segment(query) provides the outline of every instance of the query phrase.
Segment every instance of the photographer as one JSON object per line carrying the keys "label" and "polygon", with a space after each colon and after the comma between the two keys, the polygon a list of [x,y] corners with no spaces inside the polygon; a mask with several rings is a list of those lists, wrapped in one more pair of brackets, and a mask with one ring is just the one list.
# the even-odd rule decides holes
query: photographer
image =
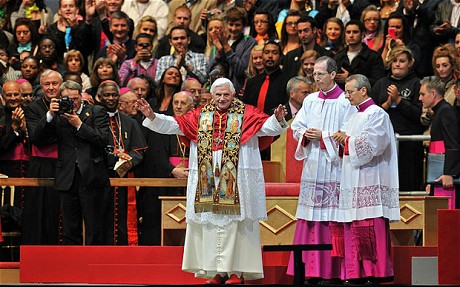
{"label": "photographer", "polygon": [[83,245],[82,230],[82,220],[84,220],[85,228],[85,245],[93,245],[102,244],[102,202],[104,190],[110,186],[105,156],[105,148],[109,142],[109,120],[105,109],[100,106],[91,106],[82,104],[81,87],[78,83],[71,81],[66,81],[59,88],[60,99],[52,98],[47,114],[41,120],[36,132],[45,137],[58,136],[58,160],[56,164],[55,181],[54,188],[60,193],[63,229],[63,243],[69,245]]}
{"label": "photographer", "polygon": [[125,60],[121,66],[119,72],[121,82],[123,87],[127,86],[127,83],[133,78],[140,75],[147,75],[154,79],[156,70],[157,63],[157,59],[153,58],[153,39],[151,35],[145,33],[137,34],[136,41],[136,47],[135,45],[136,54],[133,59]]}

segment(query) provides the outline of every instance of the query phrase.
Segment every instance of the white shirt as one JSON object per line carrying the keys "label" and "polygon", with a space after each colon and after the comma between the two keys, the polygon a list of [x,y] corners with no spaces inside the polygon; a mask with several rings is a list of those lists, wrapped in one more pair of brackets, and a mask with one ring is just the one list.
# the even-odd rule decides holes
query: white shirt
{"label": "white shirt", "polygon": [[[319,97],[319,91],[306,97],[291,126],[294,137],[298,142],[295,158],[298,160],[304,160],[298,205],[296,216],[297,218],[311,221],[335,221],[337,218],[337,214],[340,184],[341,161],[339,157],[339,145],[332,139],[332,135],[342,127],[349,117],[357,111],[355,107],[351,106],[343,93],[336,99],[323,99]],[[320,145],[320,141],[312,142],[305,146],[302,145],[302,140],[307,129],[316,128],[322,130],[322,139],[327,149],[321,149]]]}
{"label": "white shirt", "polygon": [[342,129],[348,136],[349,155],[344,155],[342,167],[339,207],[339,215],[337,219],[340,222],[350,222],[356,220],[384,217],[393,222],[400,220],[399,196],[398,167],[396,142],[392,125],[388,115],[384,110],[374,104],[352,116]]}
{"label": "white shirt", "polygon": [[[189,174],[187,188],[187,197],[186,218],[187,222],[192,221],[199,224],[211,224],[219,226],[225,226],[234,221],[242,221],[246,219],[255,220],[266,220],[265,188],[263,172],[259,149],[258,137],[263,136],[273,136],[281,134],[288,127],[286,122],[279,123],[273,114],[271,117],[267,119],[260,130],[248,141],[240,146],[237,174],[237,184],[240,201],[240,215],[230,215],[216,214],[209,212],[195,213],[194,207],[195,201],[195,196],[198,180],[198,162],[197,143],[191,142],[189,161]],[[152,121],[147,118],[143,121],[143,126],[162,134],[183,134],[173,117],[160,114],[156,114],[156,118]],[[222,150],[213,151],[213,166],[221,166]],[[219,178],[216,178],[216,187],[219,183]]]}
{"label": "white shirt", "polygon": [[161,39],[165,34],[168,24],[168,18],[169,10],[168,6],[164,1],[160,0],[150,0],[144,5],[140,4],[135,0],[125,0],[125,1],[121,9],[124,12],[134,21],[134,25],[136,26],[141,18],[148,15],[154,17],[157,23],[157,29],[158,39]]}

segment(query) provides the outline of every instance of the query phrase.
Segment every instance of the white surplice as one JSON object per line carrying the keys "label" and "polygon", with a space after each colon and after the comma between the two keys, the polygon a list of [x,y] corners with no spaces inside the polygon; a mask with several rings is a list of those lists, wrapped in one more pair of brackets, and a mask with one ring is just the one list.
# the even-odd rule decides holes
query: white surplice
{"label": "white surplice", "polygon": [[[198,181],[198,163],[197,146],[196,142],[191,142],[189,161],[189,174],[187,188],[187,200],[186,213],[187,227],[182,270],[194,273],[198,277],[212,278],[216,273],[235,272],[242,272],[244,278],[250,280],[263,278],[263,269],[260,245],[260,237],[259,220],[266,220],[265,183],[259,149],[258,137],[280,135],[288,126],[286,121],[279,123],[273,114],[265,122],[257,134],[245,143],[240,145],[237,173],[237,180],[240,203],[240,215],[216,214],[209,212],[195,213],[194,207],[196,190]],[[183,134],[173,117],[157,114],[153,121],[144,119],[143,125],[156,132],[164,134]],[[213,151],[213,166],[221,166],[222,150]],[[215,186],[219,186],[219,178],[215,177]]]}
{"label": "white surplice", "polygon": [[346,123],[342,129],[349,137],[348,142],[349,154],[343,157],[338,221],[343,222],[383,217],[393,222],[400,220],[399,196],[398,168],[396,142],[392,124],[387,113],[381,108],[374,104],[356,114]]}
{"label": "white surplice", "polygon": [[[350,116],[356,113],[356,108],[350,105],[343,92],[337,99],[324,99],[319,97],[319,91],[306,97],[301,108],[297,114],[291,126],[294,137],[298,142],[298,144],[295,156],[297,160],[304,160],[298,205],[296,216],[297,218],[311,221],[337,221],[337,215],[340,185],[341,160],[339,156],[339,144],[332,139],[332,135],[340,129]],[[313,142],[309,142],[306,146],[302,145],[302,140],[307,129],[316,128],[322,130],[322,139],[326,148],[321,150],[319,141]]]}

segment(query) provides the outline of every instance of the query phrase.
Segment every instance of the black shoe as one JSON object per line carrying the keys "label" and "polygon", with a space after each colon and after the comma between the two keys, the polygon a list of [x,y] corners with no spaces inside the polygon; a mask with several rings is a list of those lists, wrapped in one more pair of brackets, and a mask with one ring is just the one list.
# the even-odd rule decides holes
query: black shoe
{"label": "black shoe", "polygon": [[324,279],[319,282],[318,285],[327,286],[329,286],[342,285],[343,281],[337,278],[332,278],[334,279]]}
{"label": "black shoe", "polygon": [[348,279],[343,282],[343,285],[348,286],[359,286],[363,285],[364,281],[361,279]]}
{"label": "black shoe", "polygon": [[306,285],[318,285],[318,284],[320,280],[320,278],[308,278],[310,279],[306,279],[304,283]]}
{"label": "black shoe", "polygon": [[366,279],[363,284],[363,285],[370,286],[374,286],[379,285],[379,281],[375,278],[371,277],[367,278]]}

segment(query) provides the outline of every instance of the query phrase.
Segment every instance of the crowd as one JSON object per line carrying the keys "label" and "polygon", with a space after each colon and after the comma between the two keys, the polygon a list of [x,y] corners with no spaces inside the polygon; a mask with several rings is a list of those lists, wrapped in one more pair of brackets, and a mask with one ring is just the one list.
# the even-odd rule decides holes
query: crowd
{"label": "crowd", "polygon": [[[222,87],[212,87],[215,82],[231,87],[225,109],[231,108],[235,117],[250,117],[238,110],[237,105],[253,106],[267,115],[276,115],[277,121],[294,119],[293,135],[304,148],[299,147],[295,158],[308,160],[312,151],[318,163],[324,160],[319,149],[311,151],[307,143],[329,139],[348,147],[345,134],[324,134],[319,125],[331,133],[337,132],[350,116],[342,108],[333,106],[322,121],[324,103],[318,106],[312,99],[331,94],[351,93],[347,86],[352,83],[385,112],[391,122],[389,129],[400,135],[432,134],[441,145],[429,144],[430,153],[447,153],[450,158],[441,180],[445,189],[458,189],[453,180],[458,175],[457,151],[459,142],[457,113],[460,108],[459,70],[460,40],[460,0],[380,0],[331,0],[327,1],[293,0],[59,0],[59,11],[53,11],[41,0],[0,0],[0,79],[1,93],[0,118],[0,173],[13,177],[56,178],[54,187],[5,189],[1,204],[22,210],[21,244],[83,244],[160,245],[160,195],[168,194],[185,195],[185,189],[110,187],[109,177],[189,178],[189,172],[195,183],[206,175],[224,174],[212,159],[200,156],[191,162],[200,170],[190,169],[188,158],[198,154],[188,147],[207,149],[211,154],[221,149],[227,131],[220,133],[228,121],[229,136],[241,136],[241,153],[253,138],[279,134],[284,126],[273,128],[257,125],[257,131],[249,132],[238,121],[220,117],[206,122],[199,111],[206,111],[215,117],[220,113],[210,108],[222,97],[211,100]],[[398,148],[398,186],[388,182],[391,190],[411,191],[426,189],[436,195],[436,186],[424,184],[424,156],[426,148],[422,142],[400,142]],[[298,217],[306,221],[298,226],[299,238],[310,227],[325,235],[324,227],[311,227],[310,221],[333,221],[350,216],[335,214],[336,201],[330,201],[324,216],[307,197],[299,204]],[[322,179],[340,190],[340,168],[334,164],[316,168],[328,170],[329,174],[303,170],[302,184],[314,179],[304,194],[315,193],[315,187]],[[201,125],[199,132],[181,122],[171,130],[153,127],[151,122],[158,117],[170,124],[162,115],[179,119],[190,110],[189,119]],[[219,130],[216,147],[196,143],[197,137],[213,136],[200,132],[209,128]],[[244,189],[234,189],[236,174],[229,171],[225,174],[228,191],[233,197]],[[186,230],[192,234],[201,232],[202,224],[220,219],[200,218]],[[389,220],[394,220],[392,200],[388,198],[389,209],[383,214],[387,219],[378,223],[384,233]],[[204,200],[216,182],[205,180],[197,187]],[[261,159],[270,160],[270,146],[261,143]],[[317,278],[343,278],[340,274],[326,275],[320,272],[310,276]],[[213,272],[212,277],[219,283],[227,275]],[[237,169],[238,160],[229,157],[227,163]],[[195,263],[191,258],[185,269],[195,270]],[[265,216],[244,214],[253,221]],[[354,226],[345,226],[346,232],[353,233]],[[2,229],[19,229],[14,223]],[[443,118],[436,117],[436,110],[442,110]],[[328,64],[324,69],[317,67],[318,62]],[[85,225],[85,238],[82,237],[82,221]],[[243,228],[235,224],[232,232]],[[335,232],[338,228],[325,226]],[[442,100],[442,109],[436,106]],[[458,206],[453,198],[452,207]]]}

